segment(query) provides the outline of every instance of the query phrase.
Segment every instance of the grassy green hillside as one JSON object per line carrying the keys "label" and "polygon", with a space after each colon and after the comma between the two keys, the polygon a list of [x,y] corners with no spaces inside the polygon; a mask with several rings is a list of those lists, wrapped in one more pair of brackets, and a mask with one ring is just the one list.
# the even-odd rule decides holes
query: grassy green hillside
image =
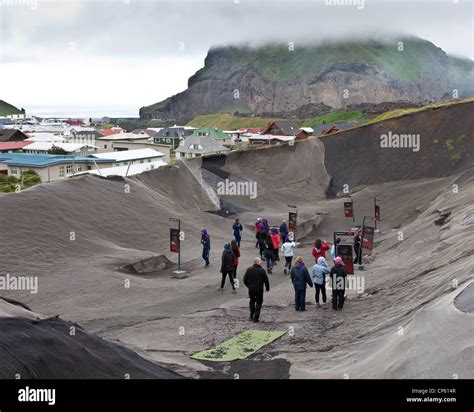
{"label": "grassy green hillside", "polygon": [[[283,45],[269,45],[257,48],[231,47],[216,49],[231,62],[232,70],[243,69],[249,66],[253,66],[265,75],[267,79],[274,81],[283,81],[319,71],[326,65],[337,63],[350,63],[361,62],[378,66],[397,79],[405,81],[415,81],[420,79],[422,71],[428,67],[439,66],[441,60],[449,59],[442,50],[428,41],[417,38],[404,38],[403,43],[403,51],[398,51],[398,40],[389,42],[365,41],[358,41],[328,44],[319,46],[295,46],[293,52]],[[211,65],[196,73],[196,78],[210,75],[219,70],[219,65]],[[465,62],[468,65],[473,63]]]}
{"label": "grassy green hillside", "polygon": [[417,112],[426,110],[439,108],[451,105],[465,103],[474,101],[474,98],[470,98],[457,101],[446,101],[438,103],[430,104],[421,107],[398,109],[386,112],[368,121],[367,123],[375,123],[384,120],[398,117]]}
{"label": "grassy green hillside", "polygon": [[[337,111],[310,119],[293,119],[294,123],[301,127],[314,127],[323,123],[328,124],[332,124],[340,122],[355,121],[361,125],[365,124],[374,123],[384,120],[397,117],[416,112],[457,104],[474,101],[474,97],[457,101],[446,101],[434,104],[430,104],[420,107],[411,107],[393,110],[384,113],[378,116],[372,118],[359,111]],[[229,114],[212,114],[210,115],[202,115],[197,117],[188,123],[189,126],[198,127],[214,127],[223,130],[235,130],[242,127],[265,127],[268,123],[278,119],[272,118],[250,117],[242,117]]]}
{"label": "grassy green hillside", "polygon": [[244,127],[265,127],[267,124],[276,119],[270,118],[248,117],[240,117],[229,114],[210,114],[208,115],[202,115],[197,117],[188,123],[189,126],[198,127],[214,127],[223,130],[235,130]]}
{"label": "grassy green hillside", "polygon": [[309,127],[314,127],[320,124],[330,124],[342,122],[353,121],[357,121],[363,124],[367,120],[363,112],[357,111],[335,111],[337,112],[332,112],[325,115],[316,117],[312,119],[307,120],[303,122],[303,125]]}
{"label": "grassy green hillside", "polygon": [[15,114],[19,114],[23,113],[21,110],[10,104],[2,100],[0,100],[0,116],[5,116]]}

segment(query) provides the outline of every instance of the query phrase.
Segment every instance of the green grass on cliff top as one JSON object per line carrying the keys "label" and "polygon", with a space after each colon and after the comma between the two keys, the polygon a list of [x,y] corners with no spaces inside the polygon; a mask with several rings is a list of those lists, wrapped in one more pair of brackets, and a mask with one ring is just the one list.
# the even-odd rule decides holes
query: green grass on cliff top
{"label": "green grass on cliff top", "polygon": [[[299,47],[295,43],[294,50],[290,51],[287,46],[273,45],[256,48],[227,47],[220,50],[231,59],[233,69],[242,69],[252,64],[268,79],[274,81],[285,81],[300,76],[306,76],[316,73],[328,65],[336,63],[352,63],[361,62],[377,66],[398,80],[407,81],[415,81],[420,78],[422,71],[440,64],[440,60],[448,58],[443,51],[427,41],[420,39],[403,39],[403,51],[398,50],[399,45],[395,40],[389,43],[381,43],[373,41],[358,41],[332,44],[321,46],[313,46]],[[219,70],[219,67],[210,67],[205,69],[214,70]]]}
{"label": "green grass on cliff top", "polygon": [[0,116],[5,116],[15,114],[22,114],[23,112],[19,109],[12,105],[2,100],[0,100]]}

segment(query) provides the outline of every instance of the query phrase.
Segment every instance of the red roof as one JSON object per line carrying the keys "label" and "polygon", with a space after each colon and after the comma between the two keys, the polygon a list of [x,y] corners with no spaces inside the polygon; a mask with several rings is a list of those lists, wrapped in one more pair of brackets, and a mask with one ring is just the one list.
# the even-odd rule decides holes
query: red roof
{"label": "red roof", "polygon": [[107,136],[115,135],[116,134],[122,133],[125,131],[122,129],[114,129],[116,130],[108,129],[101,129],[100,132],[102,135]]}
{"label": "red roof", "polygon": [[81,119],[71,119],[65,122],[69,124],[69,125],[74,126],[74,125],[79,126],[84,125],[84,121]]}
{"label": "red roof", "polygon": [[0,153],[1,151],[12,150],[19,150],[32,143],[33,142],[26,142],[20,141],[22,142],[0,142]]}
{"label": "red roof", "polygon": [[247,128],[243,127],[238,130],[242,132],[247,132],[256,134],[260,133],[262,129],[260,128]]}

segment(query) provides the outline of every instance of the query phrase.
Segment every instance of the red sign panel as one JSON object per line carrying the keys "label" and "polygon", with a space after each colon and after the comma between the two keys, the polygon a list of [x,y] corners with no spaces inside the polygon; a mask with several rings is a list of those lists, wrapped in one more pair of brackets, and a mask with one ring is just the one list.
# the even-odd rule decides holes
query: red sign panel
{"label": "red sign panel", "polygon": [[343,261],[344,266],[346,270],[347,274],[354,274],[353,253],[353,245],[349,245],[345,244],[347,245],[337,245],[337,256],[341,257]]}
{"label": "red sign panel", "polygon": [[364,249],[371,250],[373,249],[374,231],[374,227],[366,226],[363,227],[362,238],[362,248]]}
{"label": "red sign panel", "polygon": [[170,251],[175,253],[179,253],[180,251],[180,232],[178,229],[174,228],[170,228]]}
{"label": "red sign panel", "polygon": [[350,202],[344,202],[344,207],[345,217],[353,217],[353,203],[352,201]]}

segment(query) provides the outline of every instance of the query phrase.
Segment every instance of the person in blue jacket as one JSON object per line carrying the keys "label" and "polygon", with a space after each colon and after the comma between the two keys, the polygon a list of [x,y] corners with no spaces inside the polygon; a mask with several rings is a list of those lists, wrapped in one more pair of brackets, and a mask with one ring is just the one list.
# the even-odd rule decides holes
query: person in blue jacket
{"label": "person in blue jacket", "polygon": [[233,228],[233,234],[238,247],[240,248],[241,239],[243,228],[242,224],[240,222],[239,218],[236,218],[232,228]]}
{"label": "person in blue jacket", "polygon": [[320,294],[321,292],[323,304],[326,304],[327,300],[325,283],[326,285],[326,276],[330,271],[327,263],[324,257],[319,257],[316,264],[312,267],[312,279],[316,290],[315,293],[315,297],[318,308],[321,307],[320,303]]}
{"label": "person in blue jacket", "polygon": [[205,263],[205,267],[208,267],[210,264],[209,258],[211,246],[210,237],[206,228],[205,228],[201,230],[201,244],[203,245],[202,258],[204,259]]}
{"label": "person in blue jacket", "polygon": [[305,265],[301,256],[298,256],[295,262],[295,266],[291,270],[291,279],[294,287],[295,293],[295,307],[296,311],[305,311],[305,307],[306,287],[308,285],[313,288],[313,283],[311,279],[309,272]]}

